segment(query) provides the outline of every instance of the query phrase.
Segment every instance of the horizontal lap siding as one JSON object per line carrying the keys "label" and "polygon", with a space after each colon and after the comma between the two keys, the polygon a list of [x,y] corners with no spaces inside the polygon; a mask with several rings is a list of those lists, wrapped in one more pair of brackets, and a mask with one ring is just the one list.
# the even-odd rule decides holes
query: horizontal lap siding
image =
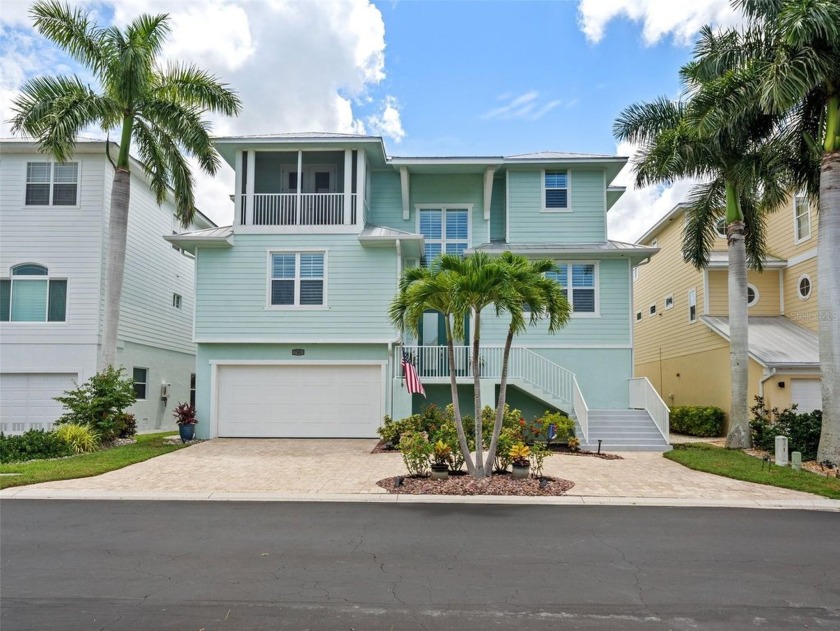
{"label": "horizontal lap siding", "polygon": [[80,155],[72,160],[79,163],[79,206],[25,207],[26,163],[48,161],[41,155],[4,152],[0,176],[0,277],[9,278],[11,265],[27,262],[37,263],[48,267],[51,276],[67,279],[67,321],[60,323],[1,323],[0,328],[3,343],[37,344],[96,344],[99,322],[100,265],[102,255],[100,247],[102,237],[104,158],[98,156]]}
{"label": "horizontal lap siding", "polygon": [[[518,345],[537,346],[541,344],[556,345],[591,346],[625,346],[630,344],[630,316],[629,269],[627,260],[600,260],[598,272],[598,283],[600,307],[600,317],[572,317],[567,325],[555,334],[549,334],[545,323],[529,326],[526,332],[516,337],[514,343]],[[491,308],[482,312],[482,326],[481,335],[482,343],[488,345],[503,344],[509,323],[509,316],[496,317]]]}
{"label": "horizontal lap siding", "polygon": [[491,241],[504,241],[506,237],[506,193],[505,178],[501,176],[494,177],[491,205],[490,224],[491,222],[490,233]]}
{"label": "horizontal lap siding", "polygon": [[[761,272],[748,270],[748,283],[753,285],[758,290],[759,296],[758,302],[748,309],[748,316],[780,316],[780,295],[779,274],[778,270],[765,270]],[[721,270],[709,271],[709,315],[728,317],[728,272]]]}
{"label": "horizontal lap siding", "polygon": [[[806,327],[815,332],[819,330],[819,318],[818,297],[819,280],[817,276],[817,261],[816,257],[784,270],[784,314],[794,322]],[[808,299],[802,300],[799,295],[798,288],[800,280],[805,273],[809,276],[811,283],[811,293]]]}
{"label": "horizontal lap siding", "polygon": [[371,177],[370,204],[371,208],[368,222],[374,225],[388,227],[408,232],[414,232],[416,228],[412,212],[410,220],[403,220],[402,209],[401,182],[399,174],[393,171],[373,171]]}
{"label": "horizontal lap siding", "polygon": [[[150,190],[140,177],[132,176],[124,284],[121,305],[119,336],[122,340],[180,352],[194,354],[196,348],[192,342],[192,316],[194,308],[194,260],[174,249],[162,237],[172,234],[174,207],[168,200],[159,206]],[[173,292],[182,295],[181,309],[172,306]]]}
{"label": "horizontal lap siding", "polygon": [[[300,336],[357,339],[383,339],[397,336],[387,316],[388,306],[396,290],[396,253],[394,248],[366,248],[361,246],[356,235],[239,235],[232,249],[199,249],[198,296],[196,327],[196,339],[210,338],[241,339],[258,337],[264,339]],[[327,296],[328,308],[303,310],[267,308],[268,268],[268,251],[293,250],[299,248],[326,249]]]}
{"label": "horizontal lap siding", "polygon": [[602,242],[606,239],[605,210],[605,187],[603,170],[569,169],[570,203],[570,212],[543,212],[542,185],[542,171],[509,171],[508,176],[509,243],[587,243]]}

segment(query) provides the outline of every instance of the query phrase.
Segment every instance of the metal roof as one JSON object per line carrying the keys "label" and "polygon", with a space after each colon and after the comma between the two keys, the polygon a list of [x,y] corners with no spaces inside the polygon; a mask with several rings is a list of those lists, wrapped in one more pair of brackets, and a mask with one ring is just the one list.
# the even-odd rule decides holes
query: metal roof
{"label": "metal roof", "polygon": [[365,238],[369,239],[374,238],[399,239],[423,239],[423,234],[413,233],[392,228],[367,224],[359,235],[360,239]]}
{"label": "metal roof", "polygon": [[[797,324],[783,316],[756,316],[748,318],[749,326],[749,354],[763,366],[773,368],[787,368],[800,367],[819,368],[819,350],[818,335],[811,330]],[[714,332],[729,340],[729,317],[701,316],[701,320]]]}
{"label": "metal roof", "polygon": [[539,161],[544,160],[548,161],[563,160],[596,159],[619,159],[626,160],[627,158],[623,156],[604,154],[569,152],[541,151],[529,153],[505,156],[505,160],[535,160]]}
{"label": "metal roof", "polygon": [[[709,263],[707,267],[710,269],[728,269],[728,251],[713,251],[709,253]],[[787,260],[772,256],[766,255],[763,259],[763,266],[768,269],[781,269],[787,267]]]}
{"label": "metal roof", "polygon": [[468,253],[482,251],[491,254],[500,254],[506,251],[527,255],[603,255],[624,256],[629,255],[635,258],[646,258],[658,252],[660,248],[654,248],[616,241],[608,241],[595,243],[555,244],[550,243],[528,244],[512,244],[501,242],[493,242],[477,246],[468,250]]}

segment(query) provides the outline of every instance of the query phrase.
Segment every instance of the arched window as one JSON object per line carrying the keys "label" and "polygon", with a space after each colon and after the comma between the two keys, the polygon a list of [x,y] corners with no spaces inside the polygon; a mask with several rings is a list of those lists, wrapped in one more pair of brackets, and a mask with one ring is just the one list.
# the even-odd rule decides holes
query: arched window
{"label": "arched window", "polygon": [[10,267],[10,278],[0,279],[0,322],[61,322],[66,321],[67,279],[50,278],[48,267],[34,263],[24,263]]}

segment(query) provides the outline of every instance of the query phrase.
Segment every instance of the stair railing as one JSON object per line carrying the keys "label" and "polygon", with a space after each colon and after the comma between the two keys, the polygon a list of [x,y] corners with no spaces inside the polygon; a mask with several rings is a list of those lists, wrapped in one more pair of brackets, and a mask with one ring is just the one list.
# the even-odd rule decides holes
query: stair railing
{"label": "stair railing", "polygon": [[588,425],[589,417],[589,409],[578,384],[576,377],[572,376],[573,388],[573,406],[575,415],[579,426],[583,435],[583,439],[580,443],[587,444],[588,440],[589,429]]}
{"label": "stair railing", "polygon": [[667,443],[669,440],[669,419],[670,411],[668,407],[664,402],[650,382],[646,377],[629,379],[629,407],[637,409],[644,409],[650,416]]}

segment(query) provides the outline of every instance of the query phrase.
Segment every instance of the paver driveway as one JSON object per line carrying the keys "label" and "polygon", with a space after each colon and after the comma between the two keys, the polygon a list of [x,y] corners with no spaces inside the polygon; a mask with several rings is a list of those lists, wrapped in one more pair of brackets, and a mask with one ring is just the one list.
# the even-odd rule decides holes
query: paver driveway
{"label": "paver driveway", "polygon": [[[381,494],[386,491],[375,485],[378,479],[405,473],[400,454],[370,454],[376,440],[320,439],[214,439],[97,477],[45,483],[8,490],[2,494],[10,497],[25,489],[104,492],[166,495],[200,493],[209,496],[216,494],[276,494],[313,497],[337,494]],[[734,480],[691,470],[665,459],[658,453],[628,452],[619,460],[563,455],[546,459],[545,473],[575,482],[568,497],[615,498],[639,498],[710,501],[791,500],[811,501],[819,498],[809,494]]]}

